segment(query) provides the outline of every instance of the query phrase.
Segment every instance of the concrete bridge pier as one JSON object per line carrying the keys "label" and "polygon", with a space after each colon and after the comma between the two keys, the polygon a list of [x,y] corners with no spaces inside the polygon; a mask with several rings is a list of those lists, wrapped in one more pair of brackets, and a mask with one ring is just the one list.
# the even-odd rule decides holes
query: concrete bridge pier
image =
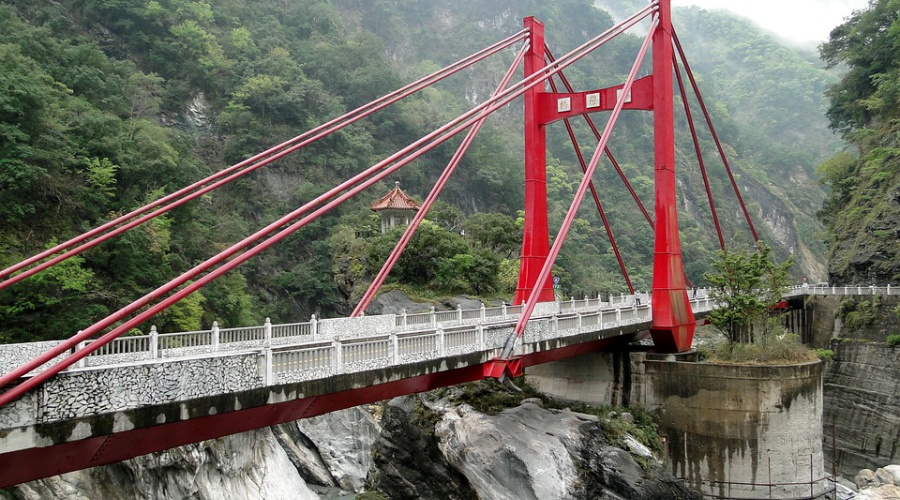
{"label": "concrete bridge pier", "polygon": [[694,488],[714,498],[779,499],[819,498],[831,485],[825,478],[822,444],[823,426],[822,364],[818,362],[795,365],[722,365],[698,362],[695,350],[676,355],[623,350],[591,353],[566,360],[527,368],[526,373],[529,382],[546,394],[562,399],[595,404],[615,405],[638,404],[659,412],[660,420],[659,432],[666,440],[665,460],[673,475],[683,478]]}

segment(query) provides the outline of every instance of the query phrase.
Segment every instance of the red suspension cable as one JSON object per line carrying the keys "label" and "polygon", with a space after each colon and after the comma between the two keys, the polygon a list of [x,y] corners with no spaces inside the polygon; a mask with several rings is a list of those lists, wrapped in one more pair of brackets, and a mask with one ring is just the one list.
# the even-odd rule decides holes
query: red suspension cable
{"label": "red suspension cable", "polygon": [[709,129],[717,147],[719,153],[729,177],[734,191],[737,197],[744,215],[749,226],[755,242],[759,240],[758,236],[732,172],[731,168],[714,127],[708,111],[683,50],[676,32],[673,30],[672,36],[680,58],[684,65],[686,73],[692,85],[693,90],[697,98],[702,110]]}
{"label": "red suspension cable", "polygon": [[719,241],[721,250],[725,251],[725,244],[714,201],[698,137],[690,108],[683,81],[680,67],[677,60],[673,54],[673,63],[680,93],[685,111],[686,117],[690,130],[695,151],[705,187],[715,228]]}
{"label": "red suspension cable", "polygon": [[[463,69],[492,55],[527,37],[527,30],[522,30],[514,35],[397,90],[265,151],[205,178],[116,219],[7,268],[0,272],[0,277],[4,277],[86,240],[90,241],[24,272],[0,282],[1,289],[31,276],[158,216],[293,152],[331,133],[335,132]],[[161,205],[161,208],[130,223],[104,234],[104,232]],[[217,179],[221,180],[198,191],[200,187]],[[101,235],[93,240],[89,239]]]}
{"label": "red suspension cable", "polygon": [[[427,213],[447,182],[483,124],[487,118],[486,114],[478,120],[469,131],[426,199],[394,248],[388,258],[352,313],[350,317],[356,317],[363,313],[374,298],[384,281]],[[516,69],[524,58],[528,46],[521,50],[496,89],[492,95],[497,96],[508,84]]]}
{"label": "red suspension cable", "polygon": [[[0,405],[8,403],[112,340],[131,328],[155,315],[298,229],[418,156],[428,150],[424,150],[386,170],[282,231],[197,280],[151,308],[92,342],[85,348],[79,350],[32,378],[0,395]],[[348,186],[353,184],[412,148],[412,144],[391,157],[266,227],[150,293],[0,378],[0,388],[5,387],[15,380],[63,353],[129,314],[146,305],[230,257],[239,251],[309,210]],[[458,133],[476,120],[471,117],[481,112],[490,113],[504,106],[529,89],[541,83],[599,46],[636,24],[654,10],[648,7],[562,57],[554,65],[521,81],[511,88],[477,106],[434,132],[416,142],[416,146],[446,132],[446,136],[430,145],[429,149]],[[445,131],[455,126],[451,132]]]}
{"label": "red suspension cable", "polygon": [[[620,269],[629,289],[630,293],[634,295],[634,289],[615,239],[614,235],[592,180],[589,182],[589,188],[607,233],[608,238],[618,262]],[[587,173],[587,165],[583,155],[571,124],[570,119],[566,118],[564,121],[566,129],[580,164],[583,172]],[[551,79],[550,81],[551,89],[554,93],[558,92],[555,82]],[[571,87],[568,92],[572,92]]]}
{"label": "red suspension cable", "polygon": [[[586,172],[582,180],[557,236],[554,240],[547,258],[535,284],[536,287],[541,287],[548,278],[551,270],[586,191],[589,182],[605,149],[612,130],[625,104],[625,100],[631,89],[641,63],[648,50],[658,23],[658,19],[653,19],[649,32],[634,63],[608,120],[606,126]],[[539,294],[531,294],[528,298],[519,319],[516,324],[513,332],[507,339],[500,358],[508,358],[515,347],[517,340],[521,337],[539,298]]]}

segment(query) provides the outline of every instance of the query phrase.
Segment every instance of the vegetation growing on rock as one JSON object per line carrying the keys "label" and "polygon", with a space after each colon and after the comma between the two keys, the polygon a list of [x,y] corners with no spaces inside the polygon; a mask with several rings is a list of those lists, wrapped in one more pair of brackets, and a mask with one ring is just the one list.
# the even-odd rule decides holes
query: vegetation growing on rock
{"label": "vegetation growing on rock", "polygon": [[827,93],[830,103],[827,113],[832,128],[840,132],[846,141],[853,145],[855,154],[841,153],[821,164],[818,169],[824,184],[831,189],[820,215],[830,231],[829,258],[829,281],[836,284],[888,284],[900,281],[900,184],[900,92],[896,83],[900,80],[900,56],[896,49],[900,39],[900,16],[896,0],[872,0],[867,8],[854,13],[847,21],[833,30],[829,41],[820,47],[822,58],[831,66],[846,67],[846,72],[840,81],[829,88]]}

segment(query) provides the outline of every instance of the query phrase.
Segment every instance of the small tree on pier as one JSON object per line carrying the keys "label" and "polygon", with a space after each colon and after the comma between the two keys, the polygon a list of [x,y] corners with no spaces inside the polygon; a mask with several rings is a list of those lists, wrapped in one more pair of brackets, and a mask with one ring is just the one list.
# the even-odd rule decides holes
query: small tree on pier
{"label": "small tree on pier", "polygon": [[703,275],[712,288],[711,296],[718,302],[718,307],[708,314],[708,320],[734,343],[754,343],[755,332],[761,330],[764,339],[770,328],[768,318],[773,307],[780,302],[785,291],[787,281],[788,271],[792,264],[792,258],[780,264],[773,263],[770,247],[758,241],[756,252],[721,251],[713,265],[714,271]]}

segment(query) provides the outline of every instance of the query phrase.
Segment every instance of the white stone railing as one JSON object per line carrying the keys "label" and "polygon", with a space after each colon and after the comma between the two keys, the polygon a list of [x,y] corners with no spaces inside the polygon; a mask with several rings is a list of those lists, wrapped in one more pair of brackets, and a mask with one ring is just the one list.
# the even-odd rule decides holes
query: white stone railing
{"label": "white stone railing", "polygon": [[847,295],[862,296],[885,295],[900,295],[900,287],[894,286],[889,284],[885,286],[867,285],[835,286],[803,285],[789,287],[784,296],[816,295]]}
{"label": "white stone railing", "polygon": [[[506,315],[490,317],[489,308],[483,308],[486,319],[475,324],[442,325],[405,331],[396,327],[396,315],[385,315],[310,321],[305,329],[290,325],[265,325],[243,329],[230,329],[227,337],[217,328],[199,332],[158,333],[126,338],[106,346],[83,367],[71,367],[42,386],[41,396],[23,399],[8,407],[0,407],[0,429],[127,409],[260,387],[304,381],[480,352],[484,360],[496,354],[512,332],[519,315],[509,313],[520,307],[507,306]],[[539,303],[526,327],[518,353],[528,354],[540,349],[541,341],[597,333],[596,339],[619,335],[621,327],[651,321],[652,307],[642,299],[640,305],[633,298],[616,304],[583,302],[572,312],[560,312],[561,302]],[[691,300],[692,309],[698,314],[714,307],[704,290]],[[116,362],[106,365],[94,365],[101,360]],[[280,340],[297,341],[293,344],[278,344]],[[458,313],[450,322],[460,322]],[[124,359],[130,356],[139,356],[138,360]],[[468,321],[464,310],[461,322]],[[235,348],[249,343],[253,347]]]}
{"label": "white stone railing", "polygon": [[[354,342],[375,335],[400,335],[404,332],[414,332],[406,337],[423,336],[425,332],[464,326],[475,327],[479,325],[516,322],[521,314],[522,306],[505,305],[488,307],[483,304],[478,308],[442,311],[408,314],[366,316],[355,318],[318,319],[313,315],[310,321],[302,323],[273,324],[267,319],[263,325],[234,328],[219,328],[217,321],[210,330],[185,332],[159,333],[153,326],[148,334],[120,337],[99,348],[72,366],[70,370],[91,367],[200,356],[231,351],[257,350],[265,348],[295,347],[323,352],[322,342]],[[595,328],[630,320],[635,314],[632,310],[637,304],[649,305],[650,295],[645,292],[634,295],[611,296],[609,301],[603,301],[599,297],[539,304],[534,320],[541,315],[560,318],[565,326],[581,317],[590,318],[592,310],[598,319]],[[0,345],[0,373],[6,373],[59,342]],[[688,292],[697,298],[693,307],[698,313],[709,305],[703,302],[707,296],[706,289],[698,289],[696,293]],[[91,341],[79,343],[78,349],[85,348]],[[405,355],[395,355],[394,359],[407,359]],[[292,360],[292,365],[301,361]]]}

